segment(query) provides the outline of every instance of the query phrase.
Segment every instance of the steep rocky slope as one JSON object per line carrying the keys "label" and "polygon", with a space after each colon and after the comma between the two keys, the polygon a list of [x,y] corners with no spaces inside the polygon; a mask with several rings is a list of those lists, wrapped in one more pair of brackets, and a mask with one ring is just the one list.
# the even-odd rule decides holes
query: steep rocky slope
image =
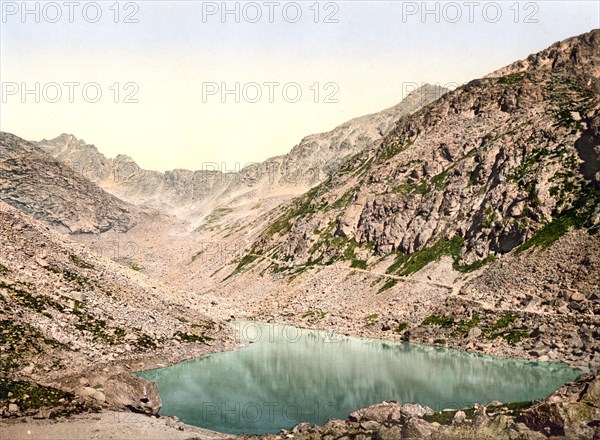
{"label": "steep rocky slope", "polygon": [[[155,384],[140,379],[133,375],[134,371],[166,365],[212,352],[230,349],[236,346],[224,322],[200,312],[209,308],[211,300],[181,292],[141,273],[140,268],[118,243],[107,240],[107,233],[122,237],[135,228],[143,228],[149,224],[174,225],[178,223],[168,216],[154,210],[130,205],[107,193],[68,166],[59,162],[30,143],[3,132],[0,136],[0,403],[0,418],[19,420],[26,418],[45,419],[76,413],[104,411],[103,420],[109,417],[127,419],[130,411],[154,415],[162,405]],[[180,427],[174,419],[156,423],[139,420],[140,426],[120,425],[116,432],[123,437],[135,436],[136,428],[159,437],[179,437]],[[0,423],[0,431],[20,436],[18,426]],[[86,247],[73,241],[83,237],[95,237],[95,246]],[[71,437],[73,431],[68,426],[58,429],[58,438]],[[45,439],[47,432],[34,429],[34,435]],[[221,437],[197,430],[209,438]],[[82,433],[92,420],[88,420],[80,429]],[[135,250],[135,243],[129,242],[129,248]],[[31,429],[20,434],[30,436]]]}
{"label": "steep rocky slope", "polygon": [[157,207],[187,218],[207,215],[217,206],[255,204],[262,200],[264,204],[269,205],[268,199],[275,198],[275,204],[300,194],[321,181],[338,168],[343,160],[360,151],[387,133],[399,117],[413,112],[444,94],[447,90],[436,86],[424,85],[397,105],[378,113],[353,119],[328,132],[307,136],[287,154],[269,159],[261,163],[236,165],[244,168],[236,172],[226,173],[221,164],[206,164],[205,169],[194,171],[179,169],[163,173],[141,169],[131,158],[121,155],[109,160],[93,146],[70,135],[64,134],[54,139],[39,141],[37,146],[71,167],[116,196],[133,203]]}
{"label": "steep rocky slope", "polygon": [[108,194],[67,166],[37,148],[33,144],[8,133],[0,132],[0,200],[60,228],[64,231],[72,233],[95,233],[111,230],[123,232],[135,224],[131,210],[133,207]]}
{"label": "steep rocky slope", "polygon": [[599,30],[564,41],[501,71],[507,75],[476,80],[449,93],[414,114],[402,117],[395,128],[379,142],[348,160],[332,177],[293,202],[266,230],[254,247],[253,253],[275,256],[282,260],[293,258],[295,265],[325,264],[345,258],[360,266],[370,263],[373,256],[395,253],[396,260],[389,272],[407,276],[442,254],[452,255],[457,269],[472,269],[516,248],[523,250],[535,244],[547,245],[572,226],[597,231],[600,218],[599,202],[600,112],[600,34]]}
{"label": "steep rocky slope", "polygon": [[[0,235],[2,239],[2,251],[0,256],[0,362],[2,373],[0,391],[0,412],[5,415],[41,413],[42,417],[90,407],[109,407],[154,413],[159,409],[161,404],[155,387],[132,376],[131,370],[174,362],[216,350],[227,349],[229,340],[223,324],[197,312],[195,305],[189,298],[133,270],[96,255],[8,205],[0,201]],[[62,408],[58,398],[64,398],[71,406]]]}

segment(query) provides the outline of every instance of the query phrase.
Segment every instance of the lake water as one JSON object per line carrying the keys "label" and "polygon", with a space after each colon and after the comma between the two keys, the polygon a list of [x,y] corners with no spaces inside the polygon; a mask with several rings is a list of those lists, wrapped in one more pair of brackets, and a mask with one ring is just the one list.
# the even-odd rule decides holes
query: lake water
{"label": "lake water", "polygon": [[541,363],[522,361],[409,344],[356,338],[286,326],[252,323],[237,323],[239,336],[254,343],[234,351],[205,356],[169,367],[138,373],[142,377],[156,382],[163,402],[162,414],[178,416],[182,422],[230,434],[278,432],[282,428],[290,428],[302,420],[319,425],[331,418],[346,418],[353,410],[387,400],[395,400],[402,403],[415,402],[437,409],[463,407],[476,403],[525,401],[546,397],[563,384],[574,379],[580,374],[579,370],[560,363]]}

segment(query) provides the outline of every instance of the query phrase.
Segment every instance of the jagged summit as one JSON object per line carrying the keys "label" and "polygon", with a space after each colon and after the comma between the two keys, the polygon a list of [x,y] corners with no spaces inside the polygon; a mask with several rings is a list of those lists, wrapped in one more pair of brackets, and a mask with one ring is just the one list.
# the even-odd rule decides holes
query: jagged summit
{"label": "jagged summit", "polygon": [[485,76],[485,78],[506,76],[506,75],[526,70],[532,71],[537,70],[567,70],[576,75],[581,68],[586,70],[585,75],[596,78],[600,77],[600,67],[595,59],[595,55],[596,49],[600,43],[600,29],[595,29],[587,33],[560,41],[539,52],[529,55],[526,59],[517,61],[506,66]]}

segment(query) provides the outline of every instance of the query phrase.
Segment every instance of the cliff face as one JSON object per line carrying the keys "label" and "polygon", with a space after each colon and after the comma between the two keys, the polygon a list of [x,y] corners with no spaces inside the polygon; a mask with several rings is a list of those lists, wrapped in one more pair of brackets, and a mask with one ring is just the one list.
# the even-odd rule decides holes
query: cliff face
{"label": "cliff face", "polygon": [[[397,105],[378,113],[354,119],[343,124],[328,132],[307,136],[287,154],[269,159],[261,163],[247,165],[238,172],[225,173],[220,170],[213,170],[207,165],[207,169],[194,171],[180,169],[163,173],[141,169],[130,157],[121,155],[109,160],[94,147],[70,135],[64,134],[54,139],[39,141],[37,146],[111,193],[131,203],[148,205],[187,217],[206,216],[215,205],[227,205],[238,206],[274,197],[287,199],[301,194],[336,170],[344,160],[369,146],[388,132],[400,116],[413,112],[444,94],[448,90],[426,84]],[[208,206],[209,212],[203,211]]]}
{"label": "cliff face", "polygon": [[70,168],[37,148],[33,144],[3,131],[0,135],[0,200],[49,223],[69,233],[97,233],[112,230],[123,232],[135,225],[131,210],[132,206],[110,195]]}
{"label": "cliff face", "polygon": [[301,265],[332,262],[342,258],[367,261],[373,254],[397,253],[396,265],[390,269],[404,275],[420,268],[417,260],[447,254],[453,257],[456,267],[476,267],[497,255],[537,244],[547,245],[564,233],[570,226],[597,229],[599,223],[600,91],[600,31],[596,31],[566,40],[482,79],[473,81],[447,94],[414,114],[401,117],[395,128],[380,141],[351,158],[329,179],[292,203],[264,232],[253,248],[254,253],[268,252]]}

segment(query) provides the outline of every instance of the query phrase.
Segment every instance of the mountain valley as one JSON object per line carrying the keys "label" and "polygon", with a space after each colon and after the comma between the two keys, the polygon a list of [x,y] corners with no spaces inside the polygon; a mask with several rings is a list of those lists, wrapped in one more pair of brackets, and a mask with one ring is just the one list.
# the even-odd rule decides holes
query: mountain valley
{"label": "mountain valley", "polygon": [[386,402],[352,413],[347,420],[332,420],[320,428],[304,424],[269,438],[376,438],[393,439],[416,438],[600,438],[600,270],[600,29],[562,41],[453,91],[426,84],[391,109],[351,120],[328,132],[304,137],[289,153],[227,173],[212,165],[200,170],[148,171],[124,154],[110,160],[94,146],[68,134],[33,143],[6,132],[0,133],[0,323],[1,345],[0,428],[16,438],[25,437],[23,419],[43,432],[47,425],[58,439],[71,422],[81,437],[90,436],[88,421],[131,416],[136,422],[112,432],[102,423],[93,424],[99,438],[137,438],[146,427],[149,438],[224,438],[222,434],[200,430],[157,414],[162,404],[156,385],[132,373],[170,365],[207,354],[232,350],[243,345],[231,325],[235,320],[269,322],[362,337],[396,341],[541,362],[567,362],[585,373],[544,400],[513,406],[506,402],[438,412],[416,405]]}

